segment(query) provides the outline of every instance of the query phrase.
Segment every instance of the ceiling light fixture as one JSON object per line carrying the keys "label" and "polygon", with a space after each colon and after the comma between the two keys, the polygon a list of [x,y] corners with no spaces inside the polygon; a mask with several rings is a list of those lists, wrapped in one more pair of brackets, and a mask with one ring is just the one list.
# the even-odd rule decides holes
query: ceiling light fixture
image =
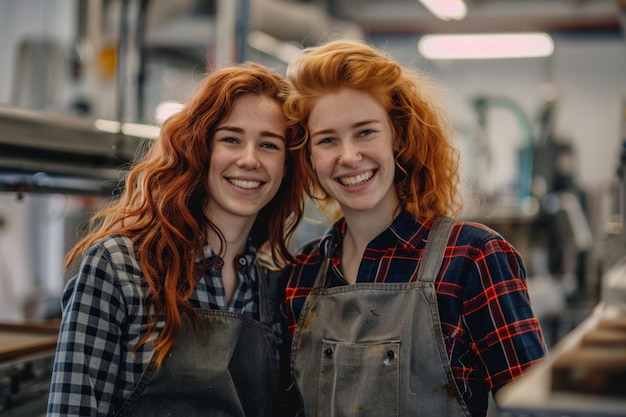
{"label": "ceiling light fixture", "polygon": [[540,32],[536,33],[522,33],[518,34],[508,33],[478,34],[444,35],[423,35],[418,42],[418,50],[421,55],[431,60],[474,59],[528,58],[550,56],[554,51],[554,41],[548,33]]}
{"label": "ceiling light fixture", "polygon": [[419,0],[422,5],[431,13],[438,18],[445,21],[452,20],[463,20],[467,14],[467,8],[463,0]]}

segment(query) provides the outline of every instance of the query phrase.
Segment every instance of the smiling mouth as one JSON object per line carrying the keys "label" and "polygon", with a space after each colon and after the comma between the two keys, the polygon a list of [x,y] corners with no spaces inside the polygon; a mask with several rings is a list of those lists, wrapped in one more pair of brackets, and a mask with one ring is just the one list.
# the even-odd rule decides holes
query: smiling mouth
{"label": "smiling mouth", "polygon": [[257,188],[261,186],[262,182],[259,181],[245,180],[230,178],[227,180],[232,184],[238,187],[246,189],[253,189]]}
{"label": "smiling mouth", "polygon": [[368,171],[355,176],[347,177],[342,177],[337,179],[342,185],[350,187],[360,185],[370,180],[374,175],[374,170]]}

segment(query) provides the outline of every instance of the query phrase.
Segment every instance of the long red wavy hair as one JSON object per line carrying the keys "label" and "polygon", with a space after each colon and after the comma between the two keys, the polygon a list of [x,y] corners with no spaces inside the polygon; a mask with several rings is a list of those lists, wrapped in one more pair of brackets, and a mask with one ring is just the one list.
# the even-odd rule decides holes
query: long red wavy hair
{"label": "long red wavy hair", "polygon": [[305,183],[306,191],[328,217],[335,219],[341,215],[334,201],[322,188],[310,164],[309,135],[306,127],[313,105],[320,96],[340,88],[350,88],[366,92],[386,110],[393,128],[396,160],[395,186],[403,209],[409,211],[418,221],[444,215],[456,216],[461,212],[462,204],[457,188],[458,182],[459,152],[452,144],[453,132],[452,125],[436,99],[437,86],[424,75],[403,67],[379,50],[362,41],[348,40],[335,40],[322,45],[305,49],[287,67],[287,77],[294,89],[287,100],[286,112],[298,134],[299,139],[294,147],[296,154],[296,166]]}
{"label": "long red wavy hair", "polygon": [[[149,290],[146,302],[147,310],[153,312],[149,317],[149,330],[136,347],[147,342],[159,319],[164,319],[164,327],[155,340],[155,358],[159,366],[180,332],[182,311],[197,325],[197,316],[188,300],[207,265],[195,262],[198,258],[202,260],[209,233],[218,234],[222,247],[226,244],[221,232],[204,214],[211,195],[208,186],[208,176],[212,136],[217,125],[231,114],[235,99],[244,94],[256,94],[270,97],[283,105],[289,87],[283,76],[272,70],[254,63],[246,63],[217,70],[207,76],[182,110],[165,121],[157,138],[131,168],[122,185],[122,192],[91,218],[88,232],[68,253],[65,264],[68,269],[90,247],[108,235],[119,234],[130,238]],[[277,267],[293,261],[287,242],[302,217],[303,209],[302,197],[297,191],[303,188],[297,184],[300,177],[294,175],[294,161],[288,151],[286,162],[286,174],[276,196],[259,212],[251,231],[251,237],[260,254],[265,253]],[[285,126],[289,143],[292,131]]]}

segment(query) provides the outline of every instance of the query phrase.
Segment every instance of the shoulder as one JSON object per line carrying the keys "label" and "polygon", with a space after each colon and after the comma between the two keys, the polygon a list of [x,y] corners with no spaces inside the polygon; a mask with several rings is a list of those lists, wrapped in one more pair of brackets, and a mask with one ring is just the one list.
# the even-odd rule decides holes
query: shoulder
{"label": "shoulder", "polygon": [[486,225],[481,223],[469,221],[457,221],[454,226],[452,235],[459,241],[466,243],[471,243],[479,246],[494,241],[503,241],[504,239],[500,233]]}
{"label": "shoulder", "polygon": [[499,281],[509,278],[522,278],[526,275],[524,262],[519,252],[500,233],[485,225],[477,222],[457,221],[453,228],[447,245],[445,265],[445,270],[451,273],[446,275],[449,280],[456,275],[455,280],[463,276],[470,281],[469,277],[477,274],[483,278]]}
{"label": "shoulder", "polygon": [[115,277],[124,281],[132,281],[136,283],[138,279],[142,274],[139,261],[136,257],[134,248],[130,238],[119,235],[109,235],[90,247],[85,254],[81,262],[79,274],[87,274],[110,275]]}
{"label": "shoulder", "polygon": [[324,237],[317,237],[306,242],[297,250],[296,255],[296,259],[298,264],[305,264],[313,262],[316,262],[322,257],[321,248],[322,245],[325,240]]}
{"label": "shoulder", "polygon": [[[447,246],[456,246],[476,249],[480,250],[490,244],[501,242],[507,244],[501,234],[484,224],[476,222],[454,219],[445,217],[441,219],[440,227],[446,229],[450,223],[451,228]],[[390,229],[397,238],[404,242],[408,242],[413,248],[423,248],[430,237],[437,222],[433,219],[424,221],[419,221],[415,219],[408,213],[402,212],[396,219]]]}
{"label": "shoulder", "polygon": [[135,288],[141,285],[142,276],[139,264],[135,257],[132,242],[128,238],[118,235],[111,235],[104,238],[89,248],[84,255],[74,277],[67,283],[64,293],[64,299],[68,299],[72,294],[76,297],[76,293],[108,294],[112,295],[121,292],[128,292],[131,286],[133,295],[137,292]]}
{"label": "shoulder", "polygon": [[465,221],[457,221],[453,229],[449,240],[448,245],[461,249],[462,248],[469,252],[478,252],[483,255],[488,255],[495,252],[505,252],[517,255],[517,250],[497,231],[481,223]]}
{"label": "shoulder", "polygon": [[135,265],[137,262],[134,252],[133,244],[129,238],[119,235],[109,235],[90,247],[85,254],[85,259],[93,258],[96,259],[102,259],[105,261],[110,263],[115,269],[125,265],[131,264]]}
{"label": "shoulder", "polygon": [[283,276],[286,272],[288,273],[295,269],[301,268],[308,265],[314,265],[320,263],[323,257],[321,250],[321,246],[323,241],[323,237],[317,237],[310,240],[301,245],[295,252],[295,263],[288,265],[283,271]]}
{"label": "shoulder", "polygon": [[283,286],[288,286],[288,283],[293,280],[298,281],[298,278],[303,275],[311,275],[312,268],[315,269],[321,264],[324,256],[321,250],[322,244],[324,241],[324,236],[320,237],[317,237],[306,242],[297,249],[294,263],[287,266],[281,271],[280,280]]}
{"label": "shoulder", "polygon": [[442,280],[449,283],[457,283],[463,290],[465,300],[476,299],[481,301],[487,288],[491,288],[494,294],[507,294],[519,291],[525,293],[527,289],[525,281],[526,277],[526,267],[520,253],[496,231],[482,223],[460,221],[455,224],[449,241],[442,271],[444,272]]}

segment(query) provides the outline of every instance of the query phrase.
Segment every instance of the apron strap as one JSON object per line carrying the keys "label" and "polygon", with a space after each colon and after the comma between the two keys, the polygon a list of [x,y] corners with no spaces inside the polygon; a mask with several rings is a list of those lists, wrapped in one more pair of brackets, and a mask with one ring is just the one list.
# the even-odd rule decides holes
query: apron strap
{"label": "apron strap", "polygon": [[312,289],[320,289],[324,287],[327,269],[330,263],[330,259],[328,239],[323,242],[325,247],[320,249],[325,255],[323,260],[320,265],[320,269],[318,271],[315,282]]}
{"label": "apron strap", "polygon": [[434,221],[427,241],[419,268],[417,277],[417,281],[426,282],[434,282],[442,265],[446,247],[451,231],[455,224],[455,220],[448,217],[437,217]]}
{"label": "apron strap", "polygon": [[272,325],[272,309],[270,303],[269,285],[268,281],[270,275],[268,269],[262,266],[257,261],[255,267],[257,286],[258,284],[259,308],[259,321],[265,324]]}

